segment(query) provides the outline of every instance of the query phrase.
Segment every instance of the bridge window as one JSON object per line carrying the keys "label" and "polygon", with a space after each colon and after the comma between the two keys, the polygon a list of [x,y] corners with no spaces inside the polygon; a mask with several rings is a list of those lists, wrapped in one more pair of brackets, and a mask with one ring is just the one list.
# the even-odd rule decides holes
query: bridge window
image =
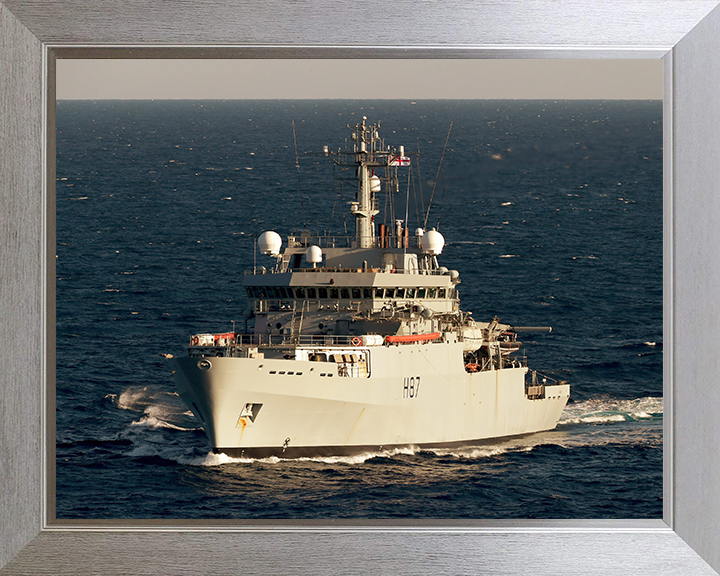
{"label": "bridge window", "polygon": [[375,291],[375,297],[380,299],[384,298],[384,289],[382,288],[376,288]]}
{"label": "bridge window", "polygon": [[394,298],[395,296],[395,289],[393,288],[387,288],[386,291],[385,297],[388,298]]}
{"label": "bridge window", "polygon": [[361,297],[361,289],[359,288],[352,288],[352,297],[355,299],[360,299]]}
{"label": "bridge window", "polygon": [[435,298],[436,293],[436,289],[432,288],[429,288],[427,292],[427,298]]}
{"label": "bridge window", "polygon": [[327,288],[318,288],[319,298],[323,298],[323,299],[328,297],[328,292]]}
{"label": "bridge window", "polygon": [[403,288],[398,288],[396,291],[395,297],[399,299],[403,299],[405,298],[406,290]]}
{"label": "bridge window", "polygon": [[417,291],[417,298],[422,299],[426,298],[426,289],[424,288],[418,288]]}
{"label": "bridge window", "polygon": [[338,297],[338,289],[336,288],[330,288],[329,290],[329,294],[331,299],[337,299]]}
{"label": "bridge window", "polygon": [[308,298],[312,299],[316,298],[316,289],[312,287],[309,287],[307,290],[307,294]]}
{"label": "bridge window", "polygon": [[363,298],[367,299],[371,299],[372,297],[372,289],[370,288],[363,288]]}
{"label": "bridge window", "polygon": [[303,288],[296,288],[295,290],[295,294],[297,298],[304,298],[305,296],[305,289]]}
{"label": "bridge window", "polygon": [[350,292],[348,288],[342,288],[340,291],[340,297],[343,299],[349,299],[350,297]]}
{"label": "bridge window", "polygon": [[414,288],[407,288],[406,291],[406,298],[411,299],[415,298],[416,296],[416,289]]}

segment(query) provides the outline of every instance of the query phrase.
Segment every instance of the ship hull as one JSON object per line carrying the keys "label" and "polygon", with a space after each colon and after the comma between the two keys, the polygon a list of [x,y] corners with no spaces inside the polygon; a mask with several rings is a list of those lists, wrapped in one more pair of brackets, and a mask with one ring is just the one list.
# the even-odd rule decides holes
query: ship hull
{"label": "ship hull", "polygon": [[183,357],[170,360],[179,393],[188,406],[202,422],[214,451],[234,456],[255,457],[275,456],[286,457],[357,454],[365,451],[407,446],[430,447],[448,447],[476,444],[495,439],[520,436],[554,428],[569,397],[569,385],[544,386],[543,398],[527,397],[525,381],[527,368],[520,366],[470,373],[464,370],[461,341],[368,347],[368,370],[359,376],[344,376],[342,367],[332,362],[315,362],[281,359]]}
{"label": "ship hull", "polygon": [[236,458],[243,458],[256,459],[273,457],[284,458],[350,457],[375,452],[399,450],[448,450],[464,448],[475,448],[495,444],[500,441],[507,441],[519,439],[528,436],[533,433],[525,433],[516,435],[493,438],[477,439],[448,442],[378,445],[308,446],[279,448],[281,447],[265,447],[213,448],[213,452],[217,454],[224,454]]}

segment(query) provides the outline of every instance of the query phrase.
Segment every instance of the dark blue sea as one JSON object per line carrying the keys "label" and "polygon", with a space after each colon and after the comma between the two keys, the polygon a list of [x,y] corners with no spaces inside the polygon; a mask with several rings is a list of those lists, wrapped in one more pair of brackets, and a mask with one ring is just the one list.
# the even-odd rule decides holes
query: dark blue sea
{"label": "dark blue sea", "polygon": [[[662,518],[662,105],[661,101],[342,101],[58,101],[57,106],[57,413],[56,446],[57,517],[61,519],[588,518]],[[184,355],[190,333],[229,332],[247,307],[242,282],[244,270],[252,266],[254,237],[267,229],[286,235],[305,226],[316,232],[354,230],[347,194],[334,186],[330,162],[320,154],[324,145],[338,149],[362,115],[379,122],[386,143],[419,153],[408,210],[411,229],[429,212],[428,227],[437,227],[447,240],[440,264],[460,271],[462,307],[481,321],[494,317],[517,326],[552,326],[552,333],[521,334],[530,367],[571,384],[571,399],[556,430],[508,442],[468,449],[383,451],[350,458],[245,460],[213,455],[202,428],[178,397],[162,354]],[[405,218],[404,195],[400,194],[395,217]]]}

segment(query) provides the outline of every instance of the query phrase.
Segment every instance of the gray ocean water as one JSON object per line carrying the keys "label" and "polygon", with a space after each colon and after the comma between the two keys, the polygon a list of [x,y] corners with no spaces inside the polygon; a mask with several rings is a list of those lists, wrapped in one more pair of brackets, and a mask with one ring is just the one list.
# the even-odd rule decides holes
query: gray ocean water
{"label": "gray ocean water", "polygon": [[[57,107],[57,517],[70,519],[371,518],[658,518],[662,517],[662,102],[655,101],[59,101]],[[320,153],[323,145],[342,146],[347,129],[364,115],[380,123],[385,142],[420,153],[409,213],[411,228],[423,217],[435,189],[428,225],[438,227],[447,240],[441,264],[460,271],[462,307],[482,321],[495,315],[511,325],[552,325],[552,334],[522,335],[530,367],[572,384],[571,400],[556,430],[481,448],[376,452],[350,458],[240,460],[212,454],[203,430],[179,399],[161,353],[184,354],[189,333],[230,331],[247,306],[241,276],[253,263],[253,237],[270,228],[283,236],[302,227],[339,234],[354,227],[346,199],[332,183],[332,167]],[[300,170],[295,167],[294,121]]]}

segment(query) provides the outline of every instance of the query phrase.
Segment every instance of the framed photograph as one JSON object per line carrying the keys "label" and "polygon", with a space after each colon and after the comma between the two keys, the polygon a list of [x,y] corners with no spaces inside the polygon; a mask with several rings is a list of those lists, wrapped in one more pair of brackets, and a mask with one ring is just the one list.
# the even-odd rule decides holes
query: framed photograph
{"label": "framed photograph", "polygon": [[[719,393],[712,387],[715,316],[713,299],[720,277],[712,258],[714,239],[712,183],[717,170],[710,153],[720,112],[711,97],[720,71],[707,52],[720,22],[714,3],[668,3],[662,14],[622,3],[610,4],[601,20],[614,23],[587,31],[576,19],[561,29],[561,40],[551,40],[530,25],[538,19],[565,22],[567,13],[591,15],[583,5],[558,7],[549,2],[540,14],[509,1],[476,8],[459,7],[448,21],[446,7],[426,4],[393,28],[378,23],[367,35],[349,24],[371,16],[370,7],[345,7],[341,12],[347,20],[323,14],[316,5],[302,14],[282,13],[292,31],[269,18],[270,8],[240,3],[224,7],[211,6],[193,21],[194,9],[171,15],[158,3],[116,14],[65,4],[39,13],[29,1],[0,3],[0,27],[11,57],[2,62],[3,149],[10,151],[1,176],[9,184],[3,216],[3,333],[11,354],[3,388],[3,479],[10,488],[2,502],[2,516],[13,519],[4,527],[0,562],[10,572],[79,574],[98,570],[137,573],[247,572],[264,573],[450,572],[523,573],[529,556],[540,574],[564,571],[605,572],[621,563],[633,574],[712,573],[720,566],[717,537],[719,511],[708,479],[720,470],[712,439],[718,434],[713,409]],[[48,442],[55,443],[55,231],[55,68],[58,58],[373,58],[382,60],[404,58],[663,58],[665,81],[663,110],[664,202],[663,229],[664,459],[663,520],[383,520],[276,522],[221,520],[131,520],[63,523],[56,518],[54,453]],[[107,499],[125,497],[114,486]],[[154,24],[175,21],[182,22],[169,28]],[[400,30],[400,42],[390,39]]]}
{"label": "framed photograph", "polygon": [[[62,59],[56,66],[56,520],[65,527],[100,520],[156,520],[541,519],[662,518],[662,60],[397,60],[187,60]],[[381,150],[374,161],[376,227],[358,241],[353,203],[359,184],[338,151],[352,126],[362,126],[387,146],[403,146],[402,166],[387,166]],[[211,377],[224,361],[242,371],[231,389],[246,398],[219,403],[243,408],[249,394],[255,408],[202,421],[210,410],[206,398],[170,376],[209,362]],[[446,353],[453,333],[468,340],[453,352],[461,371],[442,368],[443,357],[413,361],[411,376],[388,369],[410,355]],[[502,364],[476,337],[498,317]],[[279,232],[286,270],[266,273],[278,261],[259,245],[264,237]],[[289,268],[302,287],[253,285],[289,276]],[[378,270],[381,257],[403,257],[390,274]],[[400,346],[398,331],[435,339]],[[279,375],[294,375],[281,403],[270,389],[287,384]],[[422,254],[433,237],[444,240],[433,260]],[[449,425],[473,417],[479,422],[469,434]],[[496,376],[504,393],[517,387],[517,396],[495,398]],[[306,263],[309,245],[319,248],[319,262]],[[351,396],[316,413],[340,391]],[[269,380],[244,392],[242,382],[265,378]],[[128,493],[122,498],[106,499],[108,487]],[[469,404],[463,392],[468,381],[476,397]],[[458,311],[471,316],[457,329]],[[463,297],[452,306],[451,287]],[[424,287],[438,276],[445,286]],[[506,414],[492,429],[493,414]],[[383,287],[394,280],[410,287]]]}

